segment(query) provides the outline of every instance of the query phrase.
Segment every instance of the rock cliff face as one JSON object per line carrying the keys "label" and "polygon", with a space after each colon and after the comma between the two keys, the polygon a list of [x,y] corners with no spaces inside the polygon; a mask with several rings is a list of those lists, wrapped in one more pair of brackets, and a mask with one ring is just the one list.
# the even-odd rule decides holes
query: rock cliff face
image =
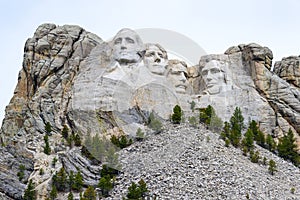
{"label": "rock cliff face", "polygon": [[[78,26],[64,25],[44,24],[39,26],[33,36],[26,41],[23,62],[14,95],[6,109],[6,114],[2,124],[0,138],[3,146],[0,150],[0,192],[8,198],[20,199],[24,191],[28,178],[35,181],[39,199],[47,198],[52,175],[63,165],[67,171],[80,170],[83,174],[86,185],[96,185],[99,178],[100,165],[95,165],[82,155],[78,148],[70,149],[61,136],[61,130],[65,124],[73,134],[78,133],[83,141],[88,133],[95,134],[108,138],[112,136],[125,134],[134,137],[137,129],[147,130],[145,125],[152,110],[162,120],[168,120],[174,106],[178,103],[188,115],[190,102],[194,100],[198,108],[205,107],[209,104],[213,105],[223,121],[228,120],[236,106],[241,108],[246,121],[256,120],[263,131],[278,138],[286,133],[290,127],[297,138],[300,131],[299,76],[299,57],[289,57],[275,63],[274,72],[271,71],[273,55],[270,49],[253,43],[231,47],[223,54],[215,55],[208,55],[201,57],[198,65],[189,66],[182,60],[168,60],[167,52],[158,44],[145,44],[135,32],[129,29],[121,29],[111,41],[106,41]],[[43,154],[45,126],[49,121],[52,128],[49,138],[51,155]],[[17,175],[20,165],[25,165],[24,178],[20,181]],[[55,156],[59,159],[56,168],[50,165]],[[38,173],[41,168],[45,171],[43,177]]]}

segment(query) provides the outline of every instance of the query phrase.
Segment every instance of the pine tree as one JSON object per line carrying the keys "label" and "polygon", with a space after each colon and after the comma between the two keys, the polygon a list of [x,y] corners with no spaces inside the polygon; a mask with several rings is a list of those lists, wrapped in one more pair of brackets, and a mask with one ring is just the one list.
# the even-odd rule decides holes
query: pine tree
{"label": "pine tree", "polygon": [[88,186],[88,187],[85,191],[83,195],[84,199],[87,200],[96,200],[96,193],[93,186]]}
{"label": "pine tree", "polygon": [[78,171],[75,176],[74,181],[74,182],[71,187],[72,189],[76,191],[80,191],[82,189],[83,185],[83,177],[80,171]]}
{"label": "pine tree", "polygon": [[135,183],[133,181],[130,187],[129,185],[127,196],[128,199],[138,199],[142,197],[142,193],[140,187],[137,187],[139,186]]}
{"label": "pine tree", "polygon": [[100,178],[102,179],[99,180],[98,186],[101,190],[102,191],[102,195],[105,197],[108,197],[109,195],[109,191],[113,189],[113,185],[111,179],[112,178],[108,175],[105,176]]}
{"label": "pine tree", "polygon": [[182,116],[182,111],[180,106],[178,105],[176,105],[173,109],[172,120],[174,124],[180,124]]}
{"label": "pine tree", "polygon": [[144,196],[146,192],[148,192],[147,186],[144,180],[142,179],[138,182],[139,186],[139,187],[141,191],[141,195]]}
{"label": "pine tree", "polygon": [[51,151],[51,149],[49,145],[49,140],[48,135],[47,133],[44,137],[45,146],[44,149],[44,153],[48,155],[50,155]]}
{"label": "pine tree", "polygon": [[68,187],[68,180],[67,175],[64,168],[62,167],[52,178],[52,185],[55,186],[58,191],[65,191]]}
{"label": "pine tree", "polygon": [[48,133],[46,134],[50,134],[52,130],[52,129],[51,125],[48,121],[45,126],[45,131]]}
{"label": "pine tree", "polygon": [[75,147],[76,146],[81,146],[81,139],[78,133],[77,133],[74,138]]}
{"label": "pine tree", "polygon": [[251,129],[249,127],[247,131],[245,134],[244,138],[242,142],[243,146],[247,148],[247,151],[251,151],[249,150],[253,149],[254,145],[254,136]]}
{"label": "pine tree", "polygon": [[67,126],[65,125],[64,125],[62,130],[62,134],[63,138],[67,139],[69,135],[69,130]]}
{"label": "pine tree", "polygon": [[233,115],[230,119],[230,127],[231,129],[230,138],[232,145],[236,147],[239,146],[240,141],[242,133],[242,129],[244,128],[244,122],[243,124],[244,118],[242,115],[241,111],[239,107],[236,107],[236,108]]}
{"label": "pine tree", "polygon": [[34,190],[35,186],[35,184],[31,181],[33,180],[30,180],[24,193],[23,199],[26,200],[36,200],[36,191]]}
{"label": "pine tree", "polygon": [[75,176],[73,171],[71,170],[69,175],[68,178],[68,182],[67,180],[68,184],[68,187],[70,190],[73,189],[73,186],[75,182]]}
{"label": "pine tree", "polygon": [[252,131],[254,138],[255,141],[257,141],[258,132],[259,130],[257,122],[254,120],[252,120],[249,125],[249,129]]}
{"label": "pine tree", "polygon": [[300,164],[299,163],[299,156],[296,150],[297,149],[296,140],[291,129],[289,129],[288,134],[279,139],[279,142],[277,148],[279,156],[287,160],[293,161],[292,162],[296,165]]}
{"label": "pine tree", "polygon": [[73,194],[71,190],[68,195],[68,200],[74,200]]}
{"label": "pine tree", "polygon": [[259,130],[258,130],[256,138],[256,142],[259,146],[264,147],[265,147],[265,136],[263,132]]}
{"label": "pine tree", "polygon": [[269,162],[269,165],[268,170],[271,175],[274,175],[274,172],[277,171],[277,167],[275,161],[271,159]]}
{"label": "pine tree", "polygon": [[162,130],[162,125],[161,121],[157,118],[155,116],[154,111],[152,111],[149,116],[148,121],[148,127],[155,131],[155,133],[160,133]]}
{"label": "pine tree", "polygon": [[57,196],[57,191],[56,186],[52,186],[52,188],[50,192],[50,198],[51,200],[55,200],[55,199]]}
{"label": "pine tree", "polygon": [[266,140],[267,147],[269,151],[274,151],[276,148],[276,144],[273,138],[270,134],[268,134]]}

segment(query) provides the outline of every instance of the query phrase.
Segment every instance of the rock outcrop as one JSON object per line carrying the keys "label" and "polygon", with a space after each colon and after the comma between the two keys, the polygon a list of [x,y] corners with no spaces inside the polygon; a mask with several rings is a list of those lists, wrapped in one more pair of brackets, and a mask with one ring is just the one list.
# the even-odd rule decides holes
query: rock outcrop
{"label": "rock outcrop", "polygon": [[[134,138],[138,128],[144,130],[148,136],[152,134],[146,126],[151,112],[162,121],[168,120],[174,106],[179,104],[187,115],[190,111],[190,102],[195,101],[197,107],[202,108],[211,103],[223,121],[229,120],[235,107],[241,107],[246,122],[256,120],[263,131],[276,137],[281,137],[291,128],[297,138],[300,131],[300,122],[299,57],[288,57],[275,64],[274,71],[271,71],[273,55],[270,49],[256,44],[240,45],[229,48],[224,54],[208,55],[199,58],[199,63],[191,67],[181,60],[168,60],[167,51],[158,44],[145,44],[133,30],[122,28],[111,41],[106,41],[78,26],[45,24],[39,26],[33,36],[26,41],[23,62],[14,95],[6,109],[6,114],[1,128],[0,139],[3,146],[0,151],[0,198],[5,195],[9,198],[21,199],[28,179],[32,179],[37,185],[38,199],[46,198],[51,187],[51,178],[63,165],[67,172],[81,170],[85,185],[96,185],[100,177],[99,173],[102,163],[95,165],[82,154],[79,147],[72,148],[72,143],[61,136],[63,126],[69,127],[69,135],[78,134],[83,142],[87,134],[96,135],[109,139],[113,135],[119,136],[125,134]],[[209,187],[211,191],[204,198],[240,197],[248,191],[260,198],[270,197],[259,188],[255,190],[248,187],[252,181],[245,183],[234,193],[229,191],[226,186],[233,189],[236,185],[225,168],[229,168],[236,173],[240,172],[248,177],[247,172],[243,171],[236,163],[246,163],[240,156],[233,164],[219,166],[225,160],[218,153],[225,152],[229,155],[228,150],[222,147],[216,136],[202,129],[203,133],[213,137],[217,142],[211,145],[221,152],[215,152],[214,157],[200,153],[201,149],[213,151],[193,129],[190,137],[184,137],[182,132],[191,131],[184,128],[177,130],[169,124],[175,130],[177,149],[172,152],[177,155],[165,163],[171,165],[170,161],[176,157],[175,164],[171,174],[150,161],[157,160],[154,156],[170,157],[171,153],[162,154],[158,148],[172,148],[171,144],[161,145],[167,139],[173,137],[171,132],[159,139],[154,135],[150,136],[153,145],[147,141],[140,146],[135,145],[127,149],[139,158],[140,148],[144,148],[148,156],[153,156],[146,166],[123,152],[120,156],[125,168],[119,180],[126,181],[132,178],[135,180],[138,176],[129,177],[130,171],[134,172],[142,167],[148,177],[152,191],[162,197],[172,196],[177,199],[182,191],[192,191],[186,196],[193,198]],[[222,174],[213,177],[214,183],[199,177],[195,184],[200,188],[190,190],[188,182],[194,175],[181,178],[180,169],[179,165],[191,168],[186,174],[202,173],[205,177],[212,172]],[[48,134],[51,151],[50,155],[43,154],[45,144],[44,137]],[[218,183],[224,190],[214,196],[214,190],[209,185]],[[20,164],[25,166],[23,179],[19,180],[17,176]],[[124,189],[119,186],[112,194],[117,195],[124,194]],[[282,185],[285,195],[291,183],[286,183]],[[157,186],[151,180],[154,176],[161,181]],[[50,133],[46,132],[45,126],[48,122],[52,128]],[[203,162],[203,167],[186,157],[193,157],[195,162]],[[186,154],[176,154],[178,149],[188,153]],[[56,166],[51,164],[54,158],[58,159]],[[268,190],[273,192],[279,190],[277,186]],[[180,139],[185,139],[186,143],[181,147]],[[179,181],[187,183],[179,188]],[[236,159],[231,156],[225,162]],[[216,165],[219,169],[206,167]],[[43,174],[38,173],[42,168]],[[195,158],[192,152],[197,153]],[[242,177],[235,174],[238,179]],[[201,138],[197,143],[196,138]],[[164,172],[170,177],[165,177]],[[160,187],[167,188],[163,191]]]}

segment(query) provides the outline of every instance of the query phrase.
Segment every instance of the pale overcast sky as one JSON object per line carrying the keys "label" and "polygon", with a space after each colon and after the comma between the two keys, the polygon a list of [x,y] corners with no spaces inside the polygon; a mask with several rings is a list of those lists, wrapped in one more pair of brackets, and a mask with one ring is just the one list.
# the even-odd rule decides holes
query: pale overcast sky
{"label": "pale overcast sky", "polygon": [[296,0],[251,0],[247,1],[235,0],[154,0],[149,1],[137,0],[107,0],[96,0],[92,1],[86,0],[51,0],[47,1],[29,0],[24,1],[10,0],[0,0],[1,37],[0,64],[1,68],[0,87],[1,94],[0,103],[0,121],[3,117],[5,108],[10,100],[17,82],[18,73],[22,66],[23,50],[26,39],[32,36],[37,27],[43,23],[49,22],[58,25],[70,24],[81,26],[86,30],[94,33],[106,40],[113,36],[122,28],[127,27],[132,29],[151,28],[161,28],[175,31],[184,35],[198,43],[207,53],[222,53],[231,46],[253,42],[269,47],[273,52],[275,62],[283,57],[300,54],[300,1]]}

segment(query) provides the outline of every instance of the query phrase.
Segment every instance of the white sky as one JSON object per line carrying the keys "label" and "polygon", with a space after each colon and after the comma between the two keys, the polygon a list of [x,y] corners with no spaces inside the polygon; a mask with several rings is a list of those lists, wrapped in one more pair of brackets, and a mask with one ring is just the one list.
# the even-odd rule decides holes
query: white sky
{"label": "white sky", "polygon": [[246,1],[238,0],[155,0],[148,1],[138,0],[106,0],[47,0],[28,0],[24,1],[10,0],[0,0],[0,21],[1,27],[0,36],[1,40],[0,57],[0,89],[1,93],[0,104],[0,122],[3,118],[5,107],[10,101],[17,82],[18,73],[22,66],[23,50],[26,39],[33,36],[34,32],[39,25],[46,22],[62,25],[67,24],[78,25],[106,40],[113,36],[122,28],[127,27],[132,29],[151,28],[161,28],[175,31],[184,35],[195,41],[208,53],[223,53],[229,47],[240,44],[254,42],[268,47],[273,51],[274,61],[280,61],[282,57],[300,54],[300,0],[250,0]]}

